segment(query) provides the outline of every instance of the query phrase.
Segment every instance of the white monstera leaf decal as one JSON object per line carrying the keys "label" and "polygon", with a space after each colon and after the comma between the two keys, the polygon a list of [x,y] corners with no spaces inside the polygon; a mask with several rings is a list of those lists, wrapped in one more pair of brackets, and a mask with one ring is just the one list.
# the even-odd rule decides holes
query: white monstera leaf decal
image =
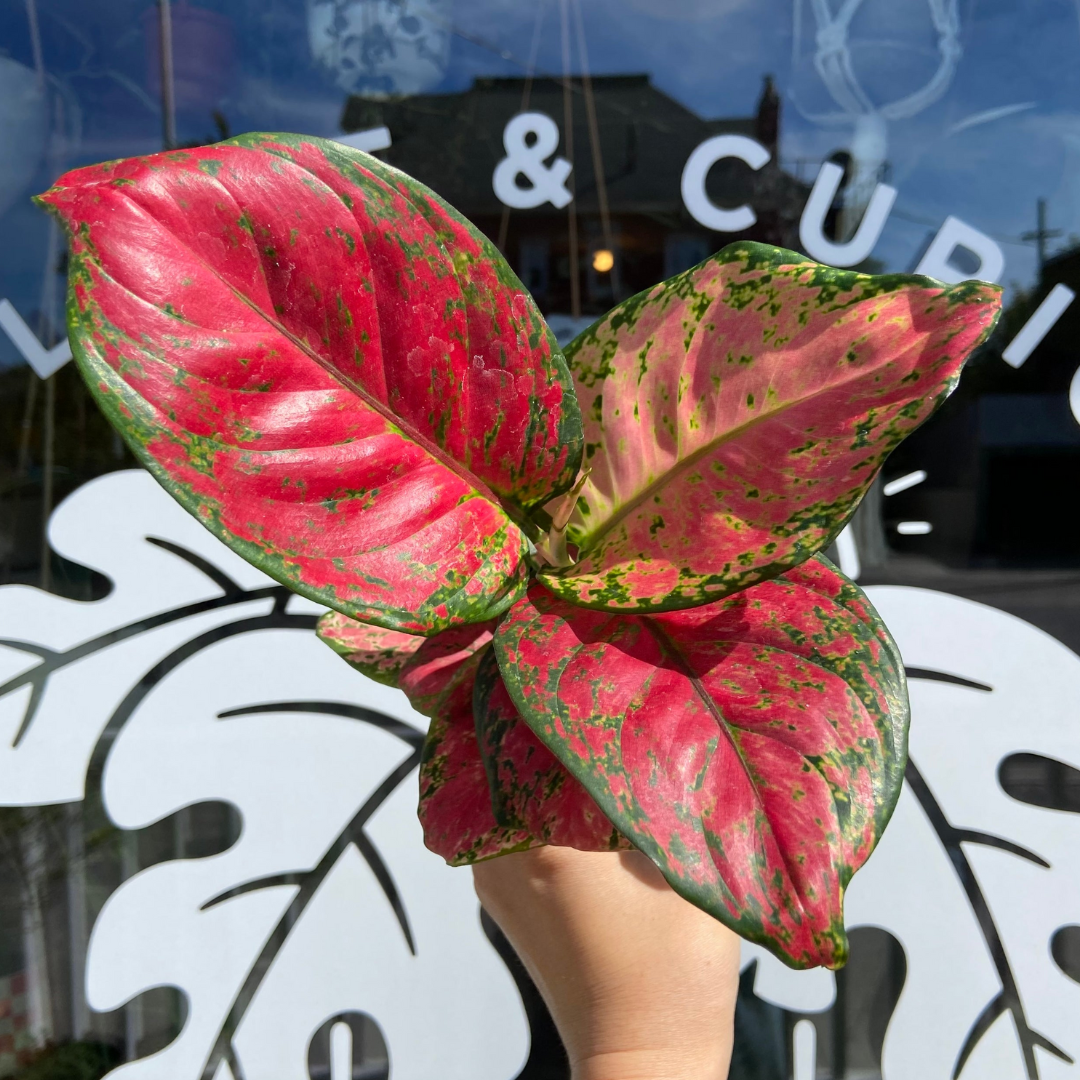
{"label": "white monstera leaf decal", "polygon": [[157,1054],[119,1066],[109,1077],[140,1080],[308,1080],[311,1037],[337,1016],[370,1015],[385,1037],[394,1080],[504,1080],[518,1072],[529,1047],[526,1021],[512,977],[483,934],[470,875],[449,869],[423,847],[415,810],[415,769],[426,722],[398,692],[368,681],[340,662],[311,632],[320,610],[268,580],[213,539],[142,472],[107,475],[81,489],[55,512],[49,534],[55,551],[108,575],[114,587],[105,600],[80,604],[17,585],[0,588],[0,805],[39,806],[99,795],[113,824],[138,831],[187,807],[209,802],[231,804],[242,823],[237,841],[215,856],[162,862],[131,876],[109,897],[92,930],[86,964],[87,1000],[93,1010],[113,1010],[155,986],[177,987],[187,998],[187,1017],[180,1035]]}
{"label": "white monstera leaf decal", "polygon": [[[930,1077],[957,1080],[1075,1080],[1080,1074],[1080,956],[1060,967],[1062,939],[1080,933],[1080,813],[1039,805],[1010,780],[1024,764],[1080,780],[1080,659],[1058,641],[1022,620],[985,605],[930,590],[879,585],[866,590],[898,641],[908,670],[912,709],[909,769],[900,802],[877,852],[850,886],[845,917],[852,934],[852,965],[858,960],[860,928],[879,928],[900,944],[905,959],[903,984],[888,1002],[892,1010],[878,1058],[884,1080]],[[810,1080],[815,1074],[815,1032],[824,1031],[836,1003],[836,977],[826,971],[792,972],[759,950],[747,948],[743,960],[758,996],[798,1016],[792,1048],[795,1080]],[[1070,805],[1080,809],[1080,790]]]}
{"label": "white monstera leaf decal", "polygon": [[[38,807],[99,797],[112,822],[132,836],[189,806],[229,803],[242,823],[237,840],[215,855],[160,862],[127,878],[110,896],[92,928],[86,967],[87,1000],[94,1010],[113,1010],[155,987],[178,987],[189,1005],[180,1036],[154,1055],[119,1066],[110,1076],[127,1080],[310,1080],[309,1050],[320,1037],[341,1052],[342,1017],[371,1016],[386,1038],[393,1080],[508,1080],[519,1071],[529,1043],[526,1022],[511,976],[482,934],[469,874],[447,868],[423,848],[415,815],[414,769],[425,722],[399,693],[363,679],[321,646],[311,632],[318,611],[240,561],[183,512],[143,473],[117,473],[92,482],[57,509],[50,532],[54,549],[109,576],[113,589],[102,601],[81,604],[17,585],[0,588],[0,805]],[[753,1012],[742,1010],[743,1046],[779,1046],[791,1028],[793,1080],[810,1080],[827,1058],[827,1042],[873,999],[885,1008],[852,1045],[848,1074],[986,1080],[1066,1080],[1080,1076],[1080,956],[1080,814],[1050,807],[1016,781],[1025,768],[1051,767],[1080,782],[1080,659],[1044,632],[995,609],[930,590],[879,586],[868,591],[899,642],[909,671],[913,711],[909,779],[878,852],[851,885],[847,911],[853,958],[844,973],[790,971],[762,950],[745,947],[744,998],[772,1009],[771,1024],[747,1030]]]}

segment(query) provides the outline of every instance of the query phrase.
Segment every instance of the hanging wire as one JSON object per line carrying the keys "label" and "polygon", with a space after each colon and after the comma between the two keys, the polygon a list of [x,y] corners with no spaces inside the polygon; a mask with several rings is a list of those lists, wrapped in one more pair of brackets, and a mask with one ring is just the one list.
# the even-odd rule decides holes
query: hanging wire
{"label": "hanging wire", "polygon": [[177,146],[175,101],[174,57],[173,50],[173,27],[170,0],[158,0],[159,22],[159,50],[162,112],[162,132],[164,149],[169,150]]}
{"label": "hanging wire", "polygon": [[[572,0],[575,15],[584,99],[586,111],[602,232],[606,248],[615,256],[616,250],[611,224],[599,130],[592,85],[580,0]],[[610,273],[613,298],[616,302],[621,300],[618,259],[614,260]]]}
{"label": "hanging wire", "polygon": [[[528,71],[528,63],[509,51],[440,17],[435,12],[425,12],[424,18],[453,36],[495,55],[524,71]],[[613,100],[608,103],[608,108],[631,120],[638,118],[638,113],[631,107]],[[550,79],[559,84],[565,84],[563,77],[547,70],[535,67],[534,74]],[[570,89],[572,93],[579,93],[578,88],[571,85]]]}
{"label": "hanging wire", "polygon": [[578,241],[576,203],[573,197],[575,185],[573,134],[573,102],[569,21],[569,0],[560,0],[560,14],[564,115],[564,144],[565,156],[572,166],[568,181],[571,199],[568,205],[568,245],[571,297],[571,316],[576,319],[581,316],[580,271],[578,260]]}
{"label": "hanging wire", "polygon": [[[42,501],[40,555],[40,587],[48,592],[52,584],[52,558],[48,538],[48,527],[54,502],[54,485],[56,469],[56,393],[58,374],[54,372],[45,381],[42,478]],[[50,219],[41,294],[38,337],[46,348],[51,349],[56,343],[58,336],[53,319],[57,306],[57,289],[58,267],[62,244],[60,230],[54,219]],[[66,128],[63,96],[57,95],[55,101],[52,133],[48,158],[50,181],[59,173],[63,154],[62,135]]]}
{"label": "hanging wire", "polygon": [[26,0],[25,4],[27,13],[32,52],[39,90],[44,91],[46,82],[42,48],[40,34],[40,29],[37,15],[36,0]]}
{"label": "hanging wire", "polygon": [[48,526],[54,499],[56,387],[56,373],[47,378],[45,386],[46,391],[43,442],[44,448],[42,478],[42,515],[40,549],[40,587],[47,592],[51,589],[51,550],[48,537]]}
{"label": "hanging wire", "polygon": [[[50,469],[54,448],[55,393],[51,378],[47,381],[45,412],[45,443],[42,451],[46,462],[42,485],[41,560],[42,587],[48,588],[50,581],[50,561],[48,557],[47,525],[52,503],[52,477]],[[54,343],[50,316],[55,302],[55,287],[52,279],[59,246],[59,231],[54,221],[50,220],[38,317],[38,335],[47,348]],[[15,478],[23,481],[29,473],[31,440],[37,405],[40,379],[32,367],[28,367],[26,396],[21,426]],[[47,75],[44,62],[36,0],[25,0],[28,27],[39,93],[47,93]],[[4,574],[5,579],[10,571],[10,551],[5,559]],[[50,155],[50,166],[54,161],[56,135],[53,131],[54,153]]]}
{"label": "hanging wire", "polygon": [[[544,0],[539,0],[533,32],[528,62],[519,112],[523,113],[528,111],[535,72],[545,8]],[[501,218],[497,246],[500,252],[505,256],[511,208],[504,205]]]}
{"label": "hanging wire", "polygon": [[29,458],[31,437],[38,390],[40,380],[32,368],[28,368],[27,392],[21,425],[16,470],[17,477],[24,478],[29,471]]}
{"label": "hanging wire", "polygon": [[[25,478],[29,469],[30,444],[37,402],[39,379],[33,369],[29,367],[27,391],[20,433],[19,446],[16,467],[16,478]],[[44,94],[46,87],[46,78],[36,5],[36,0],[25,0],[31,46],[39,90]],[[39,313],[39,335],[43,328],[40,324],[44,319],[44,308]],[[52,238],[50,229],[50,243]]]}
{"label": "hanging wire", "polygon": [[538,57],[539,47],[544,16],[546,8],[544,2],[540,0],[537,6],[537,13],[530,48],[529,58],[526,72],[521,105],[521,111],[524,112],[528,110]]}
{"label": "hanging wire", "polygon": [[796,71],[799,63],[802,38],[802,8],[803,0],[794,0],[793,17],[792,52],[790,64],[792,73]]}

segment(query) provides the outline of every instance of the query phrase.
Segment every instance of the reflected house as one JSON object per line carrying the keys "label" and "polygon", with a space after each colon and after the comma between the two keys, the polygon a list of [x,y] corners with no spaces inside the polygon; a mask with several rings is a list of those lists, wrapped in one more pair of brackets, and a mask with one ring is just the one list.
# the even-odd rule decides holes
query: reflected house
{"label": "reflected house", "polygon": [[[750,238],[789,247],[798,246],[798,220],[810,187],[781,169],[777,155],[781,113],[779,96],[768,76],[753,116],[705,120],[654,86],[646,74],[596,76],[591,82],[597,140],[591,141],[587,94],[580,78],[571,79],[572,155],[568,149],[564,121],[564,84],[560,78],[481,78],[464,92],[375,101],[356,96],[348,99],[341,122],[346,133],[386,124],[393,143],[380,157],[428,184],[501,245],[508,258],[546,314],[571,312],[570,212],[577,217],[581,314],[599,316],[615,302],[693,265],[735,239]],[[522,111],[542,112],[556,121],[562,134],[557,154],[572,159],[574,168],[566,186],[576,194],[572,207],[558,209],[549,203],[530,210],[508,210],[496,197],[491,178],[504,153],[503,132],[511,118]],[[718,162],[707,177],[706,192],[715,204],[732,208],[751,201],[759,220],[745,233],[719,233],[700,226],[683,207],[680,185],[683,167],[695,147],[717,134],[738,134],[756,139],[772,152],[772,160],[756,173],[736,159]],[[611,271],[599,272],[592,267],[595,252],[607,246],[600,209],[603,196],[609,208],[614,264]],[[593,163],[602,161],[601,184]]]}

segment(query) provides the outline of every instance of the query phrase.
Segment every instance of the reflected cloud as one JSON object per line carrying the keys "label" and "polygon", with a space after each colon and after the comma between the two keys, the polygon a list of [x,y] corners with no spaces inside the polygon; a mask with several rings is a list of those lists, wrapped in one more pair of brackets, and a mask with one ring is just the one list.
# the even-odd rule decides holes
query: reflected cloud
{"label": "reflected cloud", "polygon": [[331,89],[299,89],[294,85],[277,83],[270,79],[253,77],[244,80],[239,92],[238,111],[242,122],[237,129],[281,130],[332,137],[340,132],[340,119],[345,99],[343,95]]}
{"label": "reflected cloud", "polygon": [[1037,107],[1038,102],[1031,101],[1003,106],[975,113],[952,125],[948,130],[947,135],[954,135],[966,129],[1008,117]]}
{"label": "reflected cloud", "polygon": [[0,114],[0,216],[25,192],[33,178],[45,150],[48,130],[45,89],[32,69],[7,57],[0,56],[0,101],[4,102]]}

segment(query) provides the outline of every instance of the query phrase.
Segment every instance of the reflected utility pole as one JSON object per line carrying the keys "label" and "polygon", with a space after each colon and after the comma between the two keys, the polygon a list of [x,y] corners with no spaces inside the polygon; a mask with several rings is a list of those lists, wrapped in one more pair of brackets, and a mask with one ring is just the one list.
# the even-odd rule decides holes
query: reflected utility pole
{"label": "reflected utility pole", "polygon": [[1036,230],[1023,233],[1020,238],[1026,242],[1035,242],[1037,254],[1038,280],[1041,284],[1047,259],[1046,240],[1057,238],[1063,234],[1061,229],[1048,229],[1046,225],[1046,215],[1047,203],[1044,198],[1038,198],[1037,203],[1037,226]]}

